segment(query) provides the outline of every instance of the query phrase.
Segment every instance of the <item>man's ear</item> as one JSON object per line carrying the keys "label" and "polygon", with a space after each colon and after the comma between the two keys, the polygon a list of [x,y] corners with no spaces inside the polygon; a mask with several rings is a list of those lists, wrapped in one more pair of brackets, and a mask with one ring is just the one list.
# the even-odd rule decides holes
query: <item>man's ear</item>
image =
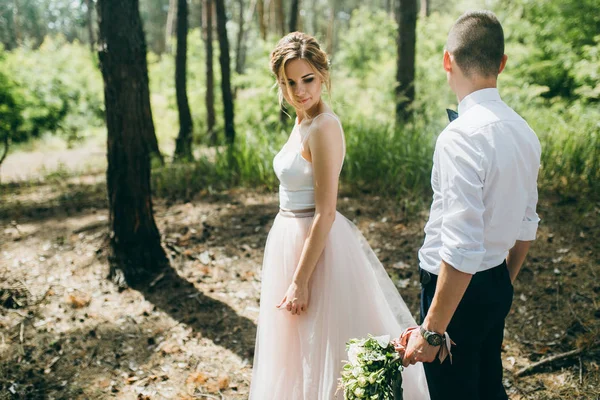
{"label": "man's ear", "polygon": [[506,65],[507,59],[508,58],[506,54],[504,54],[501,61],[499,68],[499,74],[503,71]]}
{"label": "man's ear", "polygon": [[452,70],[452,57],[448,51],[446,50],[444,50],[443,59],[443,67],[446,72],[451,72]]}

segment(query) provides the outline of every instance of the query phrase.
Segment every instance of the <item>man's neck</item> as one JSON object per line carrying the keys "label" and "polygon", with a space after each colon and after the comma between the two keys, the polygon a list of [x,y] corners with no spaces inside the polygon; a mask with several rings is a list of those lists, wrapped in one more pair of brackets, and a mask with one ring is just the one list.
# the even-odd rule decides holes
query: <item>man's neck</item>
{"label": "man's neck", "polygon": [[455,90],[455,94],[457,95],[457,99],[459,103],[467,96],[479,90],[490,88],[497,88],[497,77],[491,77],[487,78],[475,77],[477,78],[467,79],[463,80],[460,84],[456,85]]}

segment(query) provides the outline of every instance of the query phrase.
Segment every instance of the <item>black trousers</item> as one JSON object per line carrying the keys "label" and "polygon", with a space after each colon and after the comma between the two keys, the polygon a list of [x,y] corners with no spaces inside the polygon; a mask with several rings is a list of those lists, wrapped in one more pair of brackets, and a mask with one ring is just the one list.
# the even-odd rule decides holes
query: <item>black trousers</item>
{"label": "black trousers", "polygon": [[[450,364],[449,356],[442,364],[437,359],[433,362],[424,364],[427,379],[432,400],[508,400],[502,381],[503,372],[501,358],[501,347],[503,339],[505,320],[512,304],[513,288],[505,262],[495,268],[475,274],[472,279],[447,329],[450,336],[457,345],[452,347],[453,360]],[[421,270],[422,275],[421,308],[421,319],[424,319],[431,305],[436,288],[437,276]]]}

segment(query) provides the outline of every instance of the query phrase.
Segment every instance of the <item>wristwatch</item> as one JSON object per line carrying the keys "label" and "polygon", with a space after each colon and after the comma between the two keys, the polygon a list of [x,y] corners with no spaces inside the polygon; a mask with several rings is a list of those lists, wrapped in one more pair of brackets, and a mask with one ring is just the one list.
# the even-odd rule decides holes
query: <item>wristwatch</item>
{"label": "wristwatch", "polygon": [[443,342],[444,338],[443,335],[436,332],[431,331],[427,331],[423,326],[420,326],[420,333],[427,342],[432,346],[440,346]]}

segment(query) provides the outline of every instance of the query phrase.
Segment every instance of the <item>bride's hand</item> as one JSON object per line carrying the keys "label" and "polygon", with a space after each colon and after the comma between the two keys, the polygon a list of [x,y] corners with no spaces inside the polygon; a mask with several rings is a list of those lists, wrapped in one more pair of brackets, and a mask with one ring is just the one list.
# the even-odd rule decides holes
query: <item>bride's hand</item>
{"label": "bride's hand", "polygon": [[292,282],[288,288],[285,295],[279,305],[275,306],[279,309],[286,309],[294,315],[298,315],[307,310],[309,299],[309,292],[307,284],[300,284]]}

